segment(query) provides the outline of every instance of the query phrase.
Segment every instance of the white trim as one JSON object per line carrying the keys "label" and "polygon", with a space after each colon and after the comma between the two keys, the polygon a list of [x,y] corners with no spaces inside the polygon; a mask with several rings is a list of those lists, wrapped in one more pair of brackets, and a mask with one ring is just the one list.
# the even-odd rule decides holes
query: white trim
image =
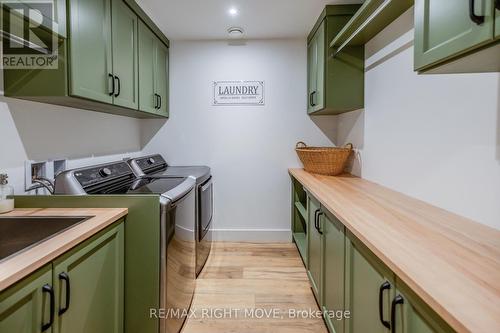
{"label": "white trim", "polygon": [[213,241],[224,241],[247,242],[255,242],[260,243],[269,242],[288,243],[292,241],[292,234],[290,229],[213,229],[212,231]]}

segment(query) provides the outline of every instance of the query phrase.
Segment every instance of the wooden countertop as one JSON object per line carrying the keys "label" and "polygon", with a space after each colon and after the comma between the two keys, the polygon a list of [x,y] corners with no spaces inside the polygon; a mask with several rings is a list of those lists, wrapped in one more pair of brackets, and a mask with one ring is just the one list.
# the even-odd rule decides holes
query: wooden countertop
{"label": "wooden countertop", "polygon": [[366,180],[348,175],[336,177],[313,175],[301,169],[289,169],[289,173],[295,178],[332,213],[426,303],[458,332],[500,332],[500,231],[483,225]]}
{"label": "wooden countertop", "polygon": [[89,216],[93,217],[76,225],[12,257],[8,257],[0,262],[0,292],[48,263],[73,247],[97,233],[121,218],[128,214],[128,209],[122,208],[88,209],[84,208],[57,208],[43,209],[38,208],[34,209],[17,209],[12,212],[0,215],[1,217],[24,216],[74,216],[78,217]]}

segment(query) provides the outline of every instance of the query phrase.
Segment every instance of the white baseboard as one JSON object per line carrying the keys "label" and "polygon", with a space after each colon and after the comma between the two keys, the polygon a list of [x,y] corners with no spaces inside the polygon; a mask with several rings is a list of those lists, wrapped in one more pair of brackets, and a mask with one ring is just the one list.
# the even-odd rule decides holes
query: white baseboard
{"label": "white baseboard", "polygon": [[292,241],[292,235],[291,230],[287,229],[213,229],[212,231],[213,241],[240,242],[251,242],[262,243],[269,242],[284,243],[288,243]]}

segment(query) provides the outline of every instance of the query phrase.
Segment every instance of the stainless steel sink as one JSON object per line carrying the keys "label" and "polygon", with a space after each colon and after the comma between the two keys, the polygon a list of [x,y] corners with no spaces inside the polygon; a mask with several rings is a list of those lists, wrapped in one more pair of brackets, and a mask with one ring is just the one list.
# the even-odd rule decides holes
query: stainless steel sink
{"label": "stainless steel sink", "polygon": [[0,261],[8,257],[33,246],[47,239],[48,239],[65,230],[90,218],[90,216],[82,217],[31,217],[0,217]]}

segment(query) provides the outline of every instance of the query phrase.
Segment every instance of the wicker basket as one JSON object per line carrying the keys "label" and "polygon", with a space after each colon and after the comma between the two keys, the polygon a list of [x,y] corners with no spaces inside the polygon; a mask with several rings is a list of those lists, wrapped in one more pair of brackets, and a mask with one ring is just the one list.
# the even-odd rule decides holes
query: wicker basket
{"label": "wicker basket", "polygon": [[298,142],[295,149],[306,171],[319,174],[332,176],[341,174],[344,170],[349,157],[353,150],[353,146],[350,142],[343,147],[309,147],[303,142]]}

